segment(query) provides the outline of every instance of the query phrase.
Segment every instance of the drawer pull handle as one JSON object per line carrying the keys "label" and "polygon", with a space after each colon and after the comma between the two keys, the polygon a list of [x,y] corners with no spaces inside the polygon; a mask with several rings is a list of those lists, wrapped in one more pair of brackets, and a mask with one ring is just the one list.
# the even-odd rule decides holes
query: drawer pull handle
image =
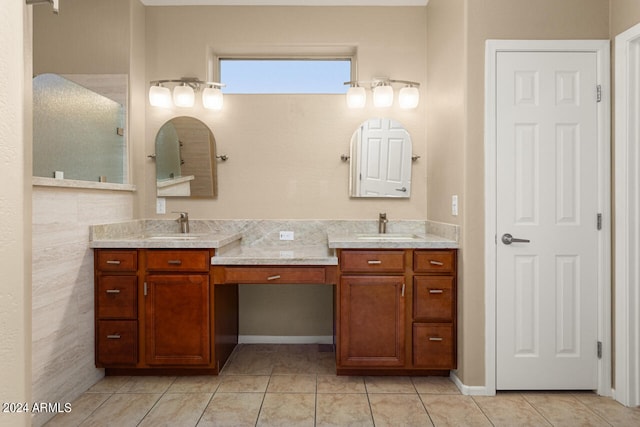
{"label": "drawer pull handle", "polygon": [[120,290],[118,289],[107,289],[106,292],[108,294],[119,294],[120,292]]}
{"label": "drawer pull handle", "polygon": [[405,283],[403,283],[402,286],[401,292],[401,296],[404,297],[405,295]]}
{"label": "drawer pull handle", "polygon": [[116,265],[120,265],[121,263],[121,261],[119,260],[108,260],[107,259],[106,264]]}
{"label": "drawer pull handle", "polygon": [[267,277],[267,280],[271,281],[272,280],[280,279],[282,277],[279,275],[275,275]]}
{"label": "drawer pull handle", "polygon": [[378,260],[369,260],[368,263],[370,265],[377,265],[382,264],[382,261]]}
{"label": "drawer pull handle", "polygon": [[430,260],[430,264],[433,265],[438,266],[442,266],[445,264],[443,263],[438,261]]}
{"label": "drawer pull handle", "polygon": [[168,264],[173,265],[181,265],[182,263],[182,261],[180,260],[167,260]]}
{"label": "drawer pull handle", "polygon": [[119,334],[113,334],[111,335],[107,335],[107,339],[120,339],[121,337],[121,335]]}
{"label": "drawer pull handle", "polygon": [[443,292],[443,290],[441,289],[430,289],[429,292],[431,294],[442,294]]}
{"label": "drawer pull handle", "polygon": [[443,341],[443,338],[437,337],[429,337],[429,341]]}

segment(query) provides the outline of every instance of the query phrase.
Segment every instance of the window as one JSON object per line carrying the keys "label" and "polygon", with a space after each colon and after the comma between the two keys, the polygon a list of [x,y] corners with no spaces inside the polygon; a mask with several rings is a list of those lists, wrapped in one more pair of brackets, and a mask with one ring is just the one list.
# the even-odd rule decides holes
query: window
{"label": "window", "polygon": [[222,89],[224,93],[235,94],[345,94],[349,87],[343,84],[351,80],[351,66],[352,62],[350,58],[330,59],[261,59],[219,58],[220,81],[227,85]]}

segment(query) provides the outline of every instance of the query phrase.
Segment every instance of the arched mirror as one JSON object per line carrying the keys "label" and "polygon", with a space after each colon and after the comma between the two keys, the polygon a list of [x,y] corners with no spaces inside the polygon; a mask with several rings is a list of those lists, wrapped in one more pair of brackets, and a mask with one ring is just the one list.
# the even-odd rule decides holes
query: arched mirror
{"label": "arched mirror", "polygon": [[206,124],[195,118],[183,116],[174,118],[166,122],[158,131],[155,142],[157,197],[176,197],[215,198],[217,194],[216,151],[214,135]]}
{"label": "arched mirror", "polygon": [[411,187],[412,144],[409,132],[398,122],[388,118],[372,118],[362,123],[353,134],[351,141],[350,168],[350,197],[382,197],[405,198],[410,197]]}

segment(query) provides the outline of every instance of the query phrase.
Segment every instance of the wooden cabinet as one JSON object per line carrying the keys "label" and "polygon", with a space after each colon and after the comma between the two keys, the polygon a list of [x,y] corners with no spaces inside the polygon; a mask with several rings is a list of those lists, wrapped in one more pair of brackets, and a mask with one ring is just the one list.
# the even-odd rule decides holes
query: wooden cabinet
{"label": "wooden cabinet", "polygon": [[413,308],[412,327],[413,367],[437,370],[448,369],[453,369],[457,368],[456,333],[457,304],[456,289],[457,252],[453,250],[413,250]]}
{"label": "wooden cabinet", "polygon": [[145,315],[144,319],[145,337],[146,363],[150,365],[208,365],[210,361],[210,307],[209,298],[210,292],[208,271],[209,267],[209,252],[205,250],[148,250],[145,283]]}
{"label": "wooden cabinet", "polygon": [[361,276],[343,276],[340,281],[340,318],[341,330],[339,335],[340,345],[340,358],[342,366],[404,366],[405,360],[405,317],[404,276],[377,276],[363,275]]}
{"label": "wooden cabinet", "polygon": [[338,374],[389,372],[396,373],[443,373],[456,367],[456,277],[457,263],[455,250],[405,249],[378,250],[371,249],[339,249],[338,253],[339,261],[339,275],[337,297],[337,362]]}
{"label": "wooden cabinet", "polygon": [[[228,340],[226,329],[216,325],[213,310],[215,293],[210,281],[210,259],[214,251],[206,249],[135,249],[125,250],[95,249],[96,327],[96,366],[108,369],[106,374],[142,374],[149,371],[156,373],[178,373],[186,370],[192,373],[217,373],[231,352],[226,349],[217,354],[214,332],[217,327],[224,339]],[[220,291],[220,301],[215,301],[229,317],[237,316],[237,289],[229,288]],[[232,319],[226,321],[237,335],[237,322]]]}
{"label": "wooden cabinet", "polygon": [[138,255],[136,250],[102,250],[95,253],[96,276],[95,281],[95,311],[96,315],[95,332],[95,344],[96,366],[101,367],[111,366],[128,367],[135,366],[138,360],[137,284],[137,265]]}

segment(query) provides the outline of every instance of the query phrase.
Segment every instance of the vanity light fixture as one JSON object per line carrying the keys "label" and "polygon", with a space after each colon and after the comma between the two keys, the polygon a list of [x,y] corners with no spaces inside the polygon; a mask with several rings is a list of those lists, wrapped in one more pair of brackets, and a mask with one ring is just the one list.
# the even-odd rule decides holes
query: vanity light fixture
{"label": "vanity light fixture", "polygon": [[394,97],[394,93],[393,84],[404,84],[398,94],[398,103],[401,109],[412,109],[417,107],[419,103],[419,83],[405,80],[397,80],[386,78],[377,78],[371,81],[352,81],[343,83],[351,86],[347,92],[346,99],[348,108],[364,108],[366,101],[366,93],[364,85],[369,86],[373,94],[373,103],[375,107],[382,108],[390,107],[393,103]]}
{"label": "vanity light fixture", "polygon": [[[196,78],[188,78],[184,77],[180,79],[156,80],[150,82],[149,97],[149,101],[152,106],[158,107],[169,108],[174,105],[178,107],[193,107],[195,100],[195,92],[199,91],[203,85],[202,96],[203,106],[208,109],[221,110],[223,103],[223,95],[220,88],[225,86],[225,84],[214,82],[208,82],[202,81]],[[175,84],[172,94],[169,88],[163,85],[168,83]]]}

